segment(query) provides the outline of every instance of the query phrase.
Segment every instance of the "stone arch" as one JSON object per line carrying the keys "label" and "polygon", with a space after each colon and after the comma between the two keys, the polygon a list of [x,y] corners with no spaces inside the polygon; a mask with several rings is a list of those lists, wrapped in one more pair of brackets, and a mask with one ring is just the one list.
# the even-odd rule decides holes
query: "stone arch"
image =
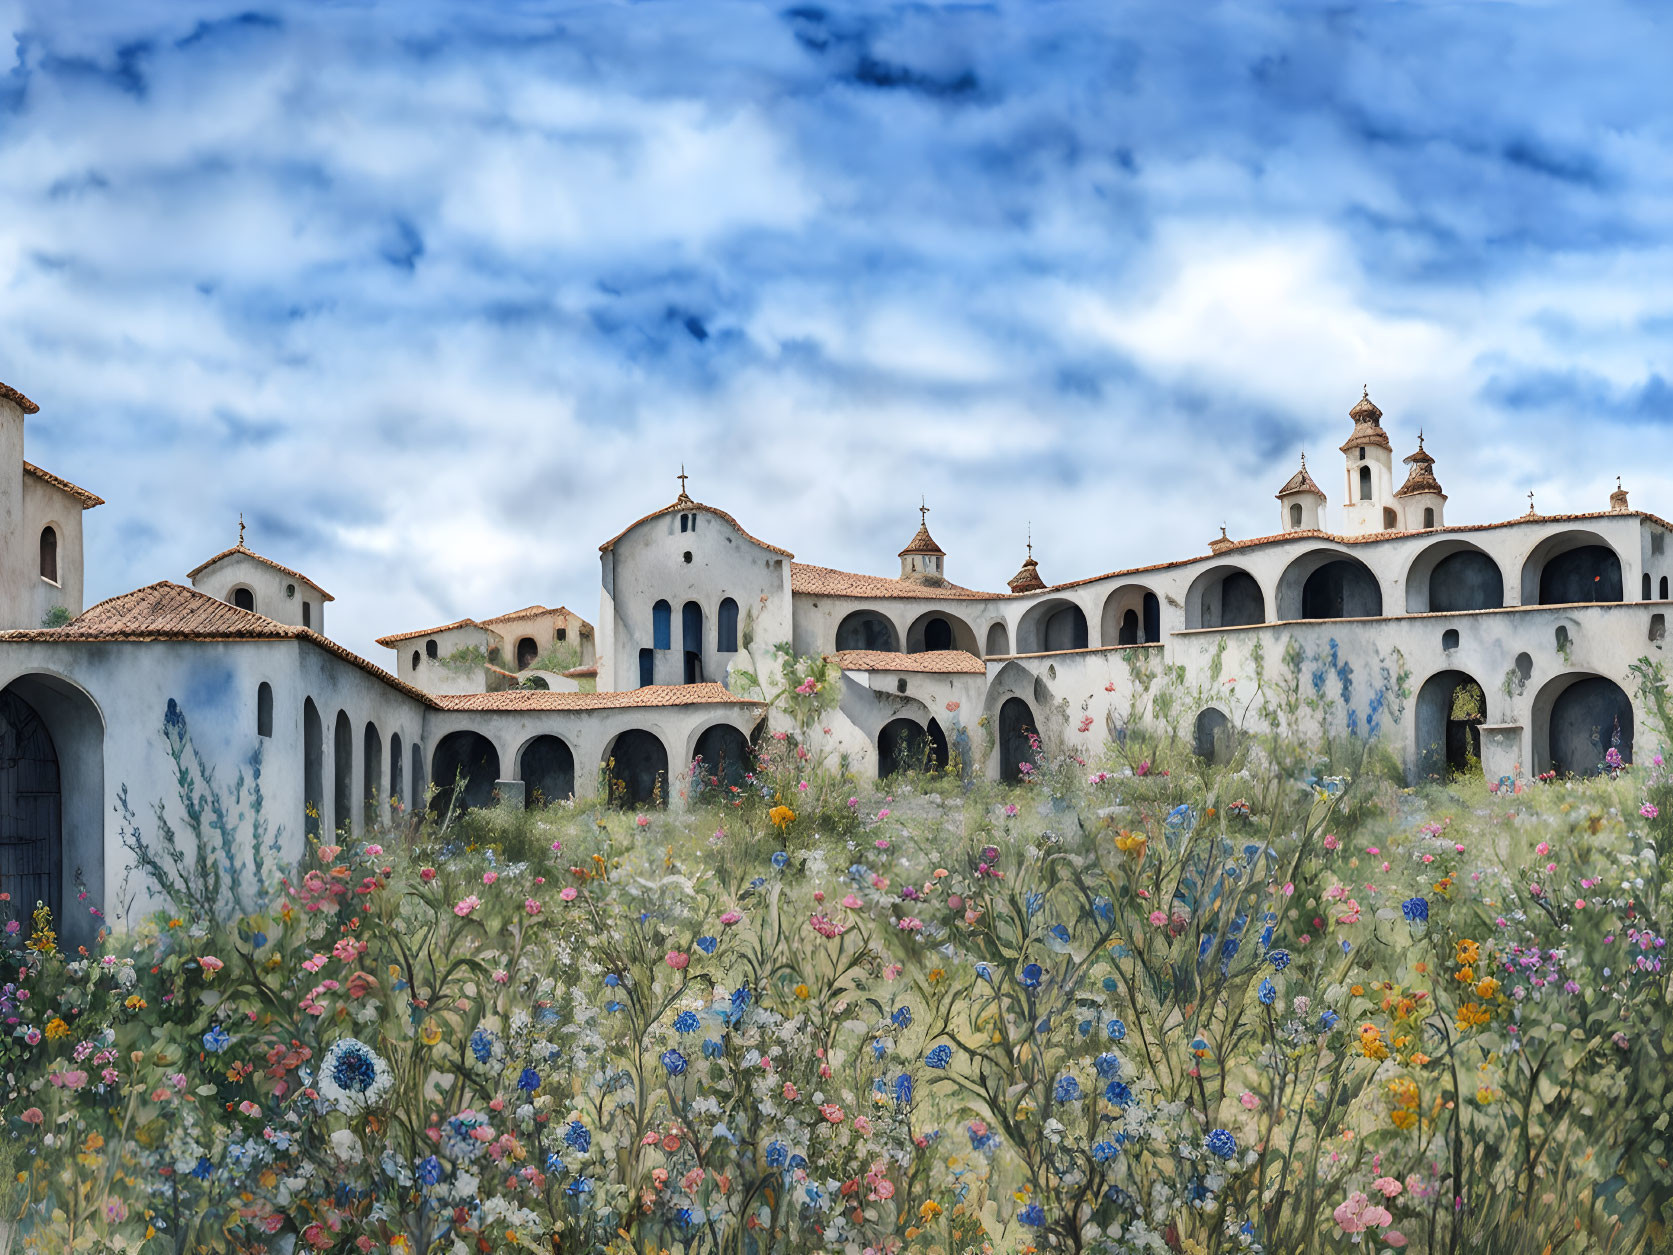
{"label": "stone arch", "polygon": [[1602,770],[1609,749],[1617,749],[1623,762],[1630,763],[1633,757],[1634,713],[1630,698],[1617,682],[1593,673],[1573,672],[1555,677],[1540,689],[1532,705],[1533,747],[1536,773],[1555,771],[1561,775],[1592,775]]}
{"label": "stone arch", "polygon": [[1017,653],[1022,654],[1046,653],[1088,648],[1090,642],[1087,619],[1084,611],[1075,601],[1060,597],[1046,599],[1030,607],[1017,624]]}
{"label": "stone arch", "polygon": [[572,748],[561,738],[552,734],[543,734],[529,739],[518,755],[518,778],[525,784],[525,800],[528,805],[548,805],[572,798],[575,792],[575,763]]}
{"label": "stone arch", "polygon": [[837,650],[866,650],[888,652],[901,652],[899,634],[894,624],[878,611],[868,608],[853,610],[841,620],[836,630],[835,645]]}
{"label": "stone arch", "polygon": [[539,656],[539,646],[532,636],[524,636],[517,641],[515,649],[515,670],[520,671],[527,670],[536,662]]}
{"label": "stone arch", "polygon": [[1419,552],[1408,567],[1405,577],[1407,613],[1454,612],[1501,608],[1504,604],[1504,577],[1498,561],[1472,542],[1454,538],[1437,541]]}
{"label": "stone arch", "polygon": [[449,809],[481,808],[493,805],[496,781],[500,778],[500,763],[497,749],[489,738],[474,731],[463,730],[448,733],[438,742],[432,756],[431,777],[436,787],[429,804],[433,814],[445,815]]}
{"label": "stone arch", "polygon": [[374,722],[367,721],[363,735],[363,773],[362,805],[365,825],[368,831],[377,823],[380,809],[378,795],[383,757],[383,744],[382,737]]}
{"label": "stone arch", "polygon": [[753,756],[748,739],[739,729],[729,724],[714,724],[703,731],[696,740],[693,761],[701,760],[701,774],[703,784],[715,783],[722,787],[741,787],[753,766]]}
{"label": "stone arch", "polygon": [[1623,600],[1622,565],[1618,554],[1600,534],[1576,528],[1547,537],[1531,550],[1522,567],[1522,601],[1524,605],[1544,605],[1601,602],[1619,602]]}
{"label": "stone arch", "polygon": [[0,889],[12,897],[0,906],[0,917],[16,919],[26,934],[36,900],[51,906],[61,946],[69,948],[93,943],[101,920],[73,899],[78,878],[94,907],[104,907],[104,717],[90,695],[72,682],[51,673],[31,673],[12,680],[0,693]]}
{"label": "stone arch", "polygon": [[1005,623],[1001,621],[990,625],[987,631],[985,657],[991,657],[1008,655],[1010,651],[1009,642],[1009,634]]}
{"label": "stone arch", "polygon": [[303,738],[304,826],[308,837],[318,840],[323,836],[325,814],[323,722],[319,711],[312,698],[305,698],[303,714]]}
{"label": "stone arch", "polygon": [[978,655],[978,645],[975,632],[965,620],[941,610],[932,610],[921,615],[909,626],[906,636],[906,653],[913,653],[933,651],[956,650]]}
{"label": "stone arch", "polygon": [[1203,709],[1196,717],[1193,728],[1193,749],[1197,756],[1212,763],[1228,762],[1234,749],[1235,729],[1226,712],[1211,706]]}
{"label": "stone arch", "polygon": [[1026,763],[1033,767],[1038,756],[1030,739],[1030,733],[1038,740],[1039,729],[1032,709],[1024,699],[1014,696],[1006,699],[999,708],[996,750],[1000,755],[1000,778],[1007,783],[1019,783],[1028,773],[1021,770],[1021,764]]}
{"label": "stone arch", "polygon": [[1115,588],[1106,599],[1102,610],[1100,640],[1103,646],[1158,643],[1160,639],[1160,603],[1155,593],[1147,587],[1139,584],[1129,584]]}
{"label": "stone arch", "polygon": [[944,733],[932,719],[926,727],[909,718],[901,717],[887,722],[879,731],[877,739],[879,778],[885,778],[902,772],[935,770],[944,771],[948,764],[948,749]]}
{"label": "stone arch", "polygon": [[668,799],[668,757],[665,745],[654,733],[640,729],[629,729],[614,738],[605,755],[611,804],[626,806],[666,806]]}
{"label": "stone arch", "polygon": [[336,834],[353,834],[353,737],[351,720],[345,711],[339,710],[335,722],[333,764],[333,799],[332,832]]}
{"label": "stone arch", "polygon": [[1266,622],[1266,599],[1260,584],[1249,572],[1235,565],[1223,564],[1204,571],[1193,580],[1186,594],[1186,628],[1220,628],[1257,624]]}
{"label": "stone arch", "polygon": [[1363,561],[1340,550],[1316,549],[1295,558],[1280,577],[1277,590],[1277,616],[1279,621],[1379,617],[1383,614],[1382,591],[1376,577]]}
{"label": "stone arch", "polygon": [[229,602],[237,608],[255,613],[257,606],[254,591],[247,585],[239,585],[232,588]]}
{"label": "stone arch", "polygon": [[1487,719],[1486,689],[1472,675],[1460,670],[1443,670],[1429,677],[1418,690],[1415,706],[1416,761],[1420,778],[1438,780],[1461,775],[1481,775],[1481,758],[1480,727]]}

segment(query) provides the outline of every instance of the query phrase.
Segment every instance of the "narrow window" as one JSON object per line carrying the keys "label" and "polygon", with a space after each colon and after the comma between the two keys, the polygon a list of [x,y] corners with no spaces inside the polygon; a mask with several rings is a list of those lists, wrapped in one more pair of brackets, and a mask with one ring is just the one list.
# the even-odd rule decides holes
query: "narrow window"
{"label": "narrow window", "polygon": [[683,533],[688,532],[689,516],[685,514],[680,514],[680,531]]}
{"label": "narrow window", "polygon": [[1429,530],[1435,528],[1435,515],[1433,507],[1426,507],[1424,511],[1424,529]]}
{"label": "narrow window", "polygon": [[654,665],[655,651],[651,649],[640,649],[639,654],[639,682],[641,687],[653,685],[654,681]]}
{"label": "narrow window", "polygon": [[1669,581],[1668,577],[1664,576],[1660,578],[1659,587],[1659,600],[1667,600],[1669,597]]}
{"label": "narrow window", "polygon": [[1398,529],[1398,521],[1396,513],[1392,508],[1385,507],[1383,511],[1383,524],[1384,530],[1392,531]]}
{"label": "narrow window", "polygon": [[269,683],[263,681],[258,688],[257,714],[258,736],[270,738],[273,734],[273,693]]}
{"label": "narrow window", "polygon": [[526,670],[534,664],[538,657],[538,647],[536,641],[531,637],[524,637],[519,640],[516,653],[518,671]]}
{"label": "narrow window", "polygon": [[1371,471],[1368,466],[1361,466],[1359,473],[1359,495],[1361,500],[1368,501],[1372,496],[1372,480]]}
{"label": "narrow window", "polygon": [[234,603],[237,608],[253,612],[255,608],[255,601],[253,591],[243,586],[234,591]]}
{"label": "narrow window", "polygon": [[302,602],[302,625],[306,628],[312,627],[311,618],[311,603],[305,600]]}
{"label": "narrow window", "polygon": [[559,642],[564,642],[567,638],[567,629],[561,627],[556,629],[555,634],[555,639]]}
{"label": "narrow window", "polygon": [[1455,629],[1447,629],[1443,632],[1442,641],[1443,650],[1452,650],[1457,648],[1459,644],[1459,632]]}
{"label": "narrow window", "polygon": [[1358,460],[1362,463],[1366,461],[1367,453],[1366,455],[1366,450],[1363,446],[1358,449]]}
{"label": "narrow window", "polygon": [[717,652],[723,653],[737,652],[738,605],[732,598],[724,598],[718,607],[717,620]]}
{"label": "narrow window", "polygon": [[403,758],[401,736],[397,733],[392,733],[390,741],[390,784],[389,795],[392,808],[399,809],[404,795],[403,782]]}
{"label": "narrow window", "polygon": [[414,650],[412,654],[411,663],[412,668],[415,672],[419,669],[422,655],[419,651]]}
{"label": "narrow window", "polygon": [[431,639],[426,642],[426,656],[432,659],[437,659],[439,656],[438,644],[436,640]]}
{"label": "narrow window", "polygon": [[1652,584],[1651,577],[1647,572],[1642,575],[1642,600],[1647,601],[1651,599]]}
{"label": "narrow window", "polygon": [[653,645],[655,649],[664,650],[671,648],[671,604],[665,600],[658,600],[653,607]]}
{"label": "narrow window", "polygon": [[1292,503],[1289,509],[1290,524],[1292,528],[1299,528],[1301,524],[1303,513],[1302,508],[1299,503]]}
{"label": "narrow window", "polygon": [[40,576],[54,583],[58,582],[58,543],[55,529],[48,525],[40,534]]}
{"label": "narrow window", "polygon": [[1652,614],[1650,623],[1648,639],[1652,642],[1660,642],[1664,640],[1666,632],[1664,615],[1660,613]]}

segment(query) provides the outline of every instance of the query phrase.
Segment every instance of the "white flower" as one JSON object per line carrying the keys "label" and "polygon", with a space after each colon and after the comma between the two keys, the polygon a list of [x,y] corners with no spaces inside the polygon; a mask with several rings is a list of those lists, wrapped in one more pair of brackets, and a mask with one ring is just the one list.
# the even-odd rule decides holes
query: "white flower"
{"label": "white flower", "polygon": [[333,1044],[321,1061],[318,1088],[321,1098],[351,1113],[377,1104],[393,1086],[394,1078],[388,1065],[368,1046],[354,1038],[344,1038]]}
{"label": "white flower", "polygon": [[341,1162],[352,1165],[360,1162],[363,1157],[363,1149],[361,1143],[352,1130],[343,1129],[332,1133],[330,1137],[330,1143],[334,1154]]}

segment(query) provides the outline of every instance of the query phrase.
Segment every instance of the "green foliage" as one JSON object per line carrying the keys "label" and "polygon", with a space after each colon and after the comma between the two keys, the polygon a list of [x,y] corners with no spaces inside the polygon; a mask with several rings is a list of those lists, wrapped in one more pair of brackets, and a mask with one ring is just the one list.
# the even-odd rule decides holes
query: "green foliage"
{"label": "green foliage", "polygon": [[67,607],[60,605],[55,605],[48,610],[43,618],[41,626],[47,629],[55,629],[63,627],[72,621],[74,617]]}

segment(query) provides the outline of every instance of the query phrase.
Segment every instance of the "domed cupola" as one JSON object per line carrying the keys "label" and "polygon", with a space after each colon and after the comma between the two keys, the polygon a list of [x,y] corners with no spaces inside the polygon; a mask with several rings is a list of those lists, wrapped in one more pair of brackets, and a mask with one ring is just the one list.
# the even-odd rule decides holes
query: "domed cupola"
{"label": "domed cupola", "polygon": [[1342,534],[1359,535],[1401,530],[1400,514],[1394,494],[1392,448],[1387,434],[1381,426],[1382,411],[1369,398],[1367,389],[1363,389],[1361,398],[1349,412],[1355,428],[1341,448],[1345,458],[1346,494],[1342,510]]}
{"label": "domed cupola", "polygon": [[1284,530],[1322,530],[1322,510],[1326,502],[1326,496],[1308,472],[1304,452],[1299,469],[1275,495],[1281,504],[1281,525]]}
{"label": "domed cupola", "polygon": [[1018,572],[1007,582],[1012,593],[1019,594],[1041,590],[1048,587],[1039,574],[1037,561],[1032,556],[1031,538],[1027,547],[1027,557]]}
{"label": "domed cupola", "polygon": [[1424,448],[1421,430],[1418,449],[1403,461],[1411,467],[1406,481],[1395,495],[1400,501],[1405,517],[1405,530],[1426,530],[1444,526],[1443,509],[1447,498],[1433,472],[1435,460]]}
{"label": "domed cupola", "polygon": [[901,562],[900,580],[933,586],[942,586],[947,583],[944,572],[945,554],[927,530],[928,505],[920,505],[921,520],[920,528],[899,555]]}

